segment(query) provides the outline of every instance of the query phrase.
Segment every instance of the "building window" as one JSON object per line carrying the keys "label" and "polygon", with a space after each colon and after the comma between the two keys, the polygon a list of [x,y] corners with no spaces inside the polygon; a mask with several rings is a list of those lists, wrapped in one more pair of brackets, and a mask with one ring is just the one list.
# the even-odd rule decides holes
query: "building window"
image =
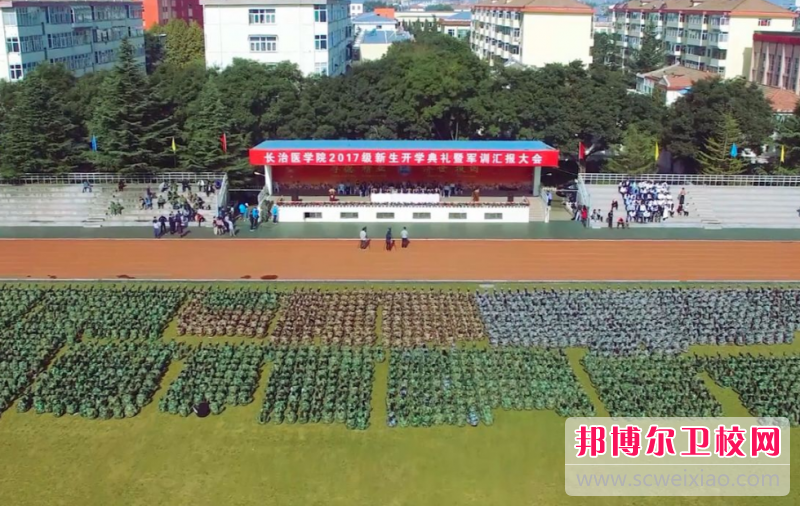
{"label": "building window", "polygon": [[70,7],[48,7],[47,12],[47,19],[50,24],[65,24],[72,23],[72,13]]}
{"label": "building window", "polygon": [[326,5],[314,5],[314,14],[315,22],[319,22],[323,23],[327,22],[327,12]]}
{"label": "building window", "polygon": [[315,35],[315,49],[318,50],[326,50],[328,46],[327,45],[327,35]]}
{"label": "building window", "polygon": [[256,24],[275,24],[276,21],[275,16],[275,9],[249,9],[249,24],[253,25]]}
{"label": "building window", "polygon": [[16,37],[6,38],[7,50],[7,52],[13,52],[15,53],[20,52],[20,46],[19,39]]}
{"label": "building window", "polygon": [[255,35],[249,37],[250,49],[251,52],[277,52],[277,36],[269,35]]}
{"label": "building window", "polygon": [[387,220],[391,220],[395,219],[395,213],[393,212],[380,212],[376,214],[376,218],[379,219]]}
{"label": "building window", "polygon": [[341,212],[340,215],[340,219],[358,219],[359,214],[356,212]]}
{"label": "building window", "polygon": [[413,213],[412,218],[415,220],[427,220],[431,219],[431,213],[427,212],[422,212],[418,213]]}
{"label": "building window", "polygon": [[771,19],[768,19],[762,18],[758,20],[758,26],[764,27],[766,26],[770,26],[771,24]]}
{"label": "building window", "polygon": [[449,219],[452,220],[466,220],[467,218],[467,213],[449,213]]}
{"label": "building window", "polygon": [[315,63],[315,73],[321,75],[327,75],[328,73],[328,64],[325,62],[321,63]]}
{"label": "building window", "polygon": [[503,214],[501,213],[485,213],[484,215],[484,219],[487,220],[502,220],[503,218]]}
{"label": "building window", "polygon": [[22,65],[18,64],[9,65],[9,78],[13,81],[21,79],[23,74]]}

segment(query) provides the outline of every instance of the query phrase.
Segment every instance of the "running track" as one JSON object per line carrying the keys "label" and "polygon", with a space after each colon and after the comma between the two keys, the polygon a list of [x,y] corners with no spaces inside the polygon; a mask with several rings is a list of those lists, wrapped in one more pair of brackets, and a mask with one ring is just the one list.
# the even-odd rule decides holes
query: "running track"
{"label": "running track", "polygon": [[800,242],[750,241],[499,240],[415,240],[409,249],[383,250],[383,243],[376,240],[369,250],[360,250],[355,240],[243,240],[218,238],[209,240],[191,239],[146,240],[136,239],[16,239],[0,240],[0,279],[44,278],[71,279],[231,280],[250,279],[306,280],[483,281],[800,281]]}

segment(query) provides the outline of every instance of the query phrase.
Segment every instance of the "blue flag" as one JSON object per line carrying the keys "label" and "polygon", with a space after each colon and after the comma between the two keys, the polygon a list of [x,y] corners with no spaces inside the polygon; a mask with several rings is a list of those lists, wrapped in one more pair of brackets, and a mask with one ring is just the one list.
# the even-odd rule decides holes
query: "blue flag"
{"label": "blue flag", "polygon": [[97,150],[97,141],[96,136],[93,135],[91,139],[91,148],[93,152],[96,152]]}
{"label": "blue flag", "polygon": [[734,143],[733,142],[730,153],[733,158],[737,157],[738,153],[738,149],[736,144]]}

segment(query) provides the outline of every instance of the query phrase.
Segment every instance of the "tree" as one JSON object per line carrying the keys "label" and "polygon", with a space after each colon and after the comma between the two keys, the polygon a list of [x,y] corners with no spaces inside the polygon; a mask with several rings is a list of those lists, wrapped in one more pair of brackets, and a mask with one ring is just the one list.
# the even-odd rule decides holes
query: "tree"
{"label": "tree", "polygon": [[306,82],[296,65],[285,62],[272,67],[250,60],[235,59],[233,63],[221,72],[216,82],[231,120],[232,131],[246,135],[245,144],[240,149],[245,149],[266,139],[283,138],[292,138],[292,132],[284,128],[286,124],[295,122],[301,94],[305,91]]}
{"label": "tree", "polygon": [[723,80],[716,78],[699,80],[693,84],[691,92],[678,99],[668,112],[663,135],[664,147],[677,159],[692,169],[698,169],[697,157],[704,148],[707,141],[718,129],[720,118],[725,114],[731,114],[736,121],[742,134],[741,149],[746,148],[760,154],[763,147],[775,130],[772,107],[762,92],[757,86],[742,79]]}
{"label": "tree", "polygon": [[163,61],[179,67],[190,65],[199,61],[204,61],[204,36],[202,28],[194,21],[188,23],[181,19],[172,19],[165,26],[156,25],[150,31],[150,51],[155,59],[159,54],[159,48],[163,53]]}
{"label": "tree", "polygon": [[591,49],[592,65],[597,66],[604,66],[610,68],[616,68],[617,49],[613,34],[603,33],[595,33],[593,41],[593,45]]}
{"label": "tree", "polygon": [[165,55],[164,40],[160,25],[152,29],[145,31],[144,36],[146,67],[146,72],[151,75],[155,70],[163,61]]}
{"label": "tree", "polygon": [[62,96],[57,88],[48,86],[46,78],[50,65],[45,65],[26,76],[20,87],[16,103],[5,118],[2,139],[3,150],[2,157],[3,174],[10,175],[17,173],[41,173],[68,172],[76,166],[77,146],[75,142],[75,125],[71,123],[65,111]]}
{"label": "tree", "polygon": [[182,158],[183,164],[188,170],[199,171],[216,171],[227,168],[232,160],[230,149],[225,153],[222,148],[221,137],[225,133],[230,148],[235,142],[235,135],[231,130],[231,118],[223,103],[222,96],[216,83],[217,78],[212,78],[205,85],[199,97],[195,113],[187,120],[185,129],[186,147],[187,154]]}
{"label": "tree", "polygon": [[658,36],[656,32],[656,26],[652,23],[648,22],[643,31],[640,45],[638,49],[633,50],[627,63],[628,70],[635,74],[649,72],[664,66],[666,61],[666,55],[663,42]]}
{"label": "tree", "polygon": [[655,146],[657,139],[654,135],[640,131],[635,125],[631,125],[625,132],[620,151],[614,157],[610,159],[606,167],[609,171],[624,174],[634,174],[655,173]]}
{"label": "tree", "polygon": [[454,10],[452,5],[446,4],[432,4],[425,7],[425,12],[433,12],[452,11]]}
{"label": "tree", "polygon": [[785,147],[785,160],[781,165],[785,168],[789,168],[795,171],[800,168],[800,106],[795,109],[792,116],[788,117],[780,126],[778,131],[779,135],[778,142]]}
{"label": "tree", "polygon": [[124,39],[120,47],[117,64],[103,82],[99,91],[98,104],[93,113],[90,123],[90,133],[97,138],[99,150],[91,156],[93,161],[100,169],[116,172],[123,171],[143,171],[162,164],[168,155],[168,147],[175,132],[170,118],[164,116],[163,103],[136,61],[133,48],[128,40]]}
{"label": "tree", "polygon": [[734,144],[740,149],[743,137],[736,120],[731,114],[726,113],[722,115],[715,132],[707,139],[703,151],[699,152],[698,160],[703,174],[736,175],[741,174],[746,166],[740,156],[733,157],[731,151]]}

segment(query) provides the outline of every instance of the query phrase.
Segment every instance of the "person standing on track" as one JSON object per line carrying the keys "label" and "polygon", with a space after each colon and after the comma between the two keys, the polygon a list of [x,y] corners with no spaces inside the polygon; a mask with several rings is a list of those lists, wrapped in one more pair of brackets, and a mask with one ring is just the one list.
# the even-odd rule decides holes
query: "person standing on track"
{"label": "person standing on track", "polygon": [[393,244],[392,233],[391,228],[388,228],[385,238],[386,242],[386,250],[391,252]]}
{"label": "person standing on track", "polygon": [[369,245],[369,240],[367,234],[367,228],[365,227],[363,228],[362,228],[359,234],[360,240],[360,248],[362,249],[366,249]]}
{"label": "person standing on track", "polygon": [[402,231],[401,232],[401,247],[405,249],[406,248],[408,247],[409,243],[409,236],[406,227],[403,227]]}
{"label": "person standing on track", "polygon": [[254,207],[250,212],[250,230],[251,232],[255,230],[257,228],[258,224],[259,216],[259,212],[257,207]]}

